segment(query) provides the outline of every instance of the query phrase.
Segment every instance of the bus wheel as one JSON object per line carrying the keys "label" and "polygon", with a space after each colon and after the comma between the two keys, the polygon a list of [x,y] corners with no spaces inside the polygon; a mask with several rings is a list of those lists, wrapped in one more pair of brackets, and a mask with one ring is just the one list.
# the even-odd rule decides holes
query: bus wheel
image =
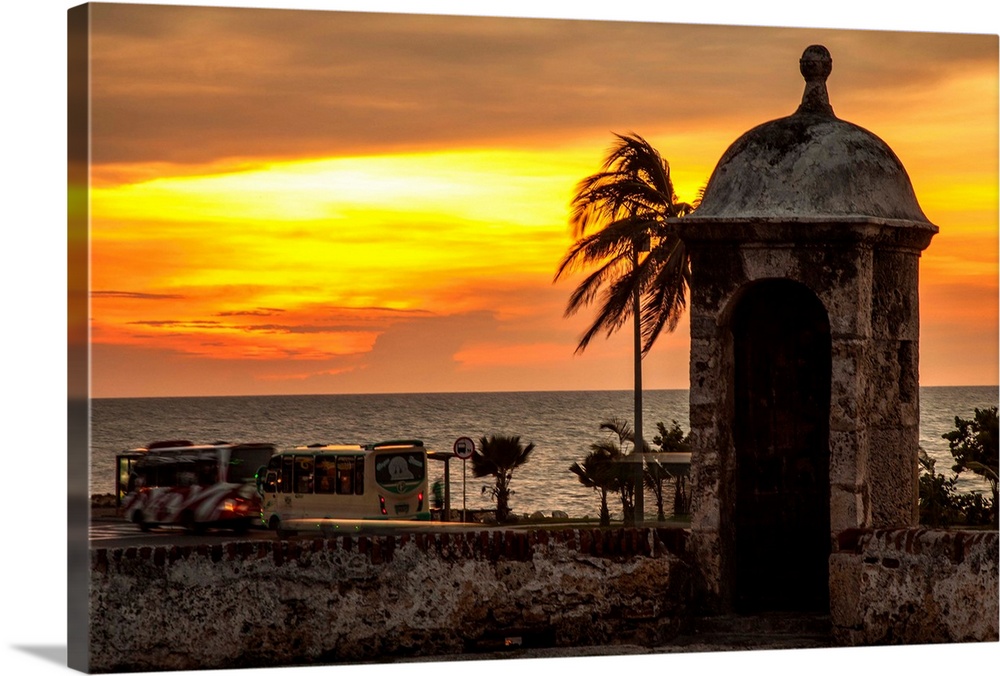
{"label": "bus wheel", "polygon": [[268,522],[268,529],[277,531],[280,527],[280,519],[277,515],[273,515]]}

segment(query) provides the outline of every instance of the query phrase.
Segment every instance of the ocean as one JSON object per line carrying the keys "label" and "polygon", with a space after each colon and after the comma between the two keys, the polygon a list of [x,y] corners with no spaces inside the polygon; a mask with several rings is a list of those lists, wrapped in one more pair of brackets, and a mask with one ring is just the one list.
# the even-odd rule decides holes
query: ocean
{"label": "ocean", "polygon": [[[91,494],[114,493],[115,454],[159,439],[189,439],[195,442],[274,442],[279,448],[316,443],[363,443],[394,439],[420,439],[432,450],[451,450],[457,438],[509,433],[536,445],[529,461],[513,472],[511,506],[514,513],[565,511],[570,517],[597,516],[598,495],[581,484],[568,467],[585,457],[591,444],[607,438],[598,425],[613,416],[631,421],[633,409],[632,391],[569,391],[551,392],[461,393],[94,399],[91,406]],[[921,387],[920,446],[935,460],[938,473],[951,474],[952,458],[942,434],[953,429],[955,416],[970,418],[974,409],[997,405],[998,387]],[[659,421],[669,427],[674,420],[688,430],[688,390],[653,390],[644,392],[644,437],[651,441]],[[482,488],[491,484],[488,478],[476,479],[460,460],[450,461],[452,508],[467,509],[488,509],[494,506]],[[967,471],[960,476],[959,490],[989,492],[986,482]],[[443,479],[443,463],[431,463],[429,481]],[[655,504],[647,493],[646,513],[655,513]]]}

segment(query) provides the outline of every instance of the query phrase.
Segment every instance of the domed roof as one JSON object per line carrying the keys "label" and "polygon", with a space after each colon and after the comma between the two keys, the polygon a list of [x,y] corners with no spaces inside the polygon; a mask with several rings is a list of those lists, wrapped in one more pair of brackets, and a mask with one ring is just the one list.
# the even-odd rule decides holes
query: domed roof
{"label": "domed roof", "polygon": [[851,219],[864,218],[901,220],[929,224],[918,203],[909,178],[901,162],[887,144],[871,132],[836,117],[828,99],[826,80],[832,69],[832,59],[826,47],[815,45],[807,48],[800,61],[800,70],[806,81],[802,102],[794,114],[756,126],[734,142],[719,161],[708,183],[700,206],[687,218],[736,219]]}

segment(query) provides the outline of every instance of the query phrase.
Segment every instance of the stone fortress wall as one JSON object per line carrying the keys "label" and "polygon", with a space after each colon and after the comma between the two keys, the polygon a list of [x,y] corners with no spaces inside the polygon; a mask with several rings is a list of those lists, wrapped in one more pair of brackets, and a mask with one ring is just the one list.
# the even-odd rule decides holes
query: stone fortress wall
{"label": "stone fortress wall", "polygon": [[502,648],[504,643],[546,646],[600,645],[616,641],[640,645],[661,643],[680,631],[690,588],[688,567],[650,530],[493,530],[457,533],[434,533],[254,541],[210,545],[91,550],[91,672],[227,668],[390,660],[401,657],[450,654]]}
{"label": "stone fortress wall", "polygon": [[[90,646],[91,672],[177,670],[358,662],[500,650],[507,644],[524,648],[609,646],[657,648],[688,629],[697,613],[695,570],[685,560],[686,530],[620,529],[517,530],[487,529],[475,532],[305,538],[181,546],[91,550]],[[912,530],[846,532],[831,560],[831,617],[833,641],[841,646],[997,640],[998,533]]]}

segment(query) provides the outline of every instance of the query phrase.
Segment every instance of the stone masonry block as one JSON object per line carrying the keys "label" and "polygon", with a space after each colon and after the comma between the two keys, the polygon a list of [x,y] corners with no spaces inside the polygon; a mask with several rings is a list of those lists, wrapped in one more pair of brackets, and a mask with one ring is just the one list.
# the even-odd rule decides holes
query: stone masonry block
{"label": "stone masonry block", "polygon": [[856,485],[863,482],[866,478],[868,473],[866,464],[869,440],[866,429],[840,430],[830,430],[829,446],[830,450],[830,480],[832,484]]}
{"label": "stone masonry block", "polygon": [[829,563],[830,591],[830,616],[831,624],[835,627],[846,629],[855,629],[860,627],[862,623],[861,591],[862,583],[862,558],[852,553],[835,553],[830,556]]}

